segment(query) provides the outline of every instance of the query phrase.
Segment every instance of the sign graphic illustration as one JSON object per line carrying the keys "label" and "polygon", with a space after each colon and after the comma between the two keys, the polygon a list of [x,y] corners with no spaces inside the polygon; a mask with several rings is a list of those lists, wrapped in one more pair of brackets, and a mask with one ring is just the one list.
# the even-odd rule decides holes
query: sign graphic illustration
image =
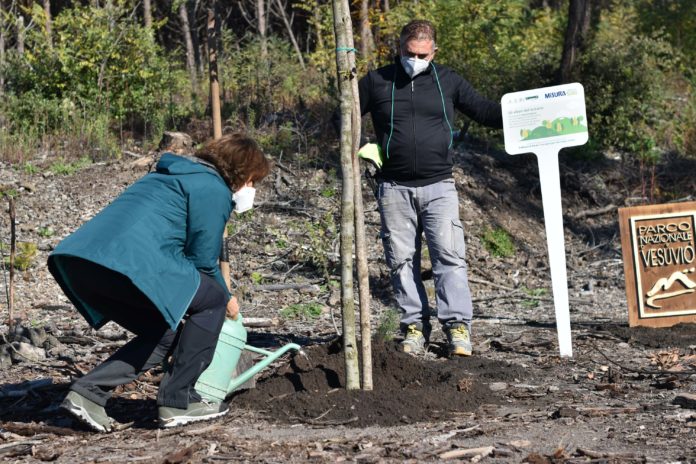
{"label": "sign graphic illustration", "polygon": [[636,326],[664,327],[683,322],[696,322],[696,239],[694,232],[696,225],[696,202],[645,206],[619,209],[619,216],[622,238],[627,298],[629,309],[629,325]]}
{"label": "sign graphic illustration", "polygon": [[589,137],[585,107],[584,90],[580,83],[562,85],[506,94],[502,97],[503,125],[506,151],[512,155],[527,153],[537,154],[552,283],[560,356],[572,356],[572,347],[568,297],[567,279],[558,156],[561,148],[586,144]]}

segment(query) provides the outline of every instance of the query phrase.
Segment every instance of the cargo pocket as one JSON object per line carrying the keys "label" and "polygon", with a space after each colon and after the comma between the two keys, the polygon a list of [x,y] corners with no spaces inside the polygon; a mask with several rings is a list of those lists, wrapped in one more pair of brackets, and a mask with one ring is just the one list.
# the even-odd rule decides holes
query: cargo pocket
{"label": "cargo pocket", "polygon": [[457,256],[462,259],[465,259],[465,246],[464,231],[460,221],[458,220],[452,220],[451,227],[452,249]]}

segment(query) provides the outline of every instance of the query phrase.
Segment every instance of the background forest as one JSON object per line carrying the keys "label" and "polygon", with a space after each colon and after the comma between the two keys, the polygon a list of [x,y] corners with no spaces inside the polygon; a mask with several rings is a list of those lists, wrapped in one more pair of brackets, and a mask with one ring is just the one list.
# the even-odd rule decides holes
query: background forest
{"label": "background forest", "polygon": [[[230,130],[244,129],[256,135],[269,154],[312,158],[335,151],[336,139],[327,122],[337,103],[335,56],[331,3],[327,0],[141,0],[0,0],[0,159],[29,167],[36,159],[95,160],[121,156],[124,150],[148,150],[155,146],[164,130],[185,130],[200,141],[208,136],[207,20],[210,11],[221,21],[219,62],[224,125]],[[572,81],[581,81],[586,90],[591,143],[575,152],[588,160],[602,153],[646,164],[655,164],[665,152],[696,156],[696,2],[685,0],[494,0],[353,0],[354,21],[360,73],[391,61],[396,52],[398,31],[408,20],[418,17],[432,20],[438,28],[439,62],[455,68],[486,96],[497,101],[504,93]],[[467,132],[494,145],[501,143],[502,134],[473,126]],[[462,115],[457,123],[460,128],[469,127]]]}

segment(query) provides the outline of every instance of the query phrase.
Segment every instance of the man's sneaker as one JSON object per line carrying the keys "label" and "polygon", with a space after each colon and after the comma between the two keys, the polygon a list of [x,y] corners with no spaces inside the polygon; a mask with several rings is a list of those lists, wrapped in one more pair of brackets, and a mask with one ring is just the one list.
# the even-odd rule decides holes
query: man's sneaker
{"label": "man's sneaker", "polygon": [[472,356],[472,348],[469,331],[467,325],[461,324],[445,330],[449,346],[450,355],[463,356]]}
{"label": "man's sneaker", "polygon": [[114,424],[114,420],[107,415],[104,407],[90,400],[74,391],[70,391],[61,404],[60,407],[82,423],[86,425],[91,429],[98,432],[110,432],[113,428]]}
{"label": "man's sneaker", "polygon": [[423,333],[416,324],[411,324],[407,326],[404,340],[401,343],[401,349],[404,353],[417,354],[421,354],[425,352],[425,346],[426,340]]}
{"label": "man's sneaker", "polygon": [[193,422],[208,420],[225,415],[229,410],[228,404],[222,402],[220,403],[210,402],[204,399],[200,402],[190,403],[187,409],[160,406],[158,409],[160,425],[165,428],[178,426]]}

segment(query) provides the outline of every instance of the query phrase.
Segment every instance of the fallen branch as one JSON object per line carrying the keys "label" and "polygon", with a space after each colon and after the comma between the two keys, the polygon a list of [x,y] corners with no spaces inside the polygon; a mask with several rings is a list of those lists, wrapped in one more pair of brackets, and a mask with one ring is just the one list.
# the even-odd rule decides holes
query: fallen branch
{"label": "fallen branch", "polygon": [[586,217],[590,217],[602,215],[616,210],[617,206],[613,204],[611,204],[605,207],[591,210],[584,210],[570,216],[573,219],[581,219]]}
{"label": "fallen branch", "polygon": [[303,283],[301,284],[276,284],[258,285],[253,287],[254,291],[268,291],[297,290],[305,290],[313,292],[320,292],[320,287],[314,284],[309,284]]}
{"label": "fallen branch", "polygon": [[245,327],[255,328],[268,327],[274,327],[279,324],[279,320],[276,318],[261,318],[247,317],[249,318],[244,318],[243,323]]}
{"label": "fallen branch", "polygon": [[72,435],[81,435],[85,432],[80,432],[69,428],[52,426],[33,423],[1,422],[0,427],[2,429],[23,436],[33,436],[42,433],[46,433],[63,436]]}
{"label": "fallen branch", "polygon": [[472,458],[472,462],[477,462],[484,457],[488,456],[495,451],[495,447],[491,446],[485,447],[453,450],[440,454],[438,458],[445,460],[451,459]]}

